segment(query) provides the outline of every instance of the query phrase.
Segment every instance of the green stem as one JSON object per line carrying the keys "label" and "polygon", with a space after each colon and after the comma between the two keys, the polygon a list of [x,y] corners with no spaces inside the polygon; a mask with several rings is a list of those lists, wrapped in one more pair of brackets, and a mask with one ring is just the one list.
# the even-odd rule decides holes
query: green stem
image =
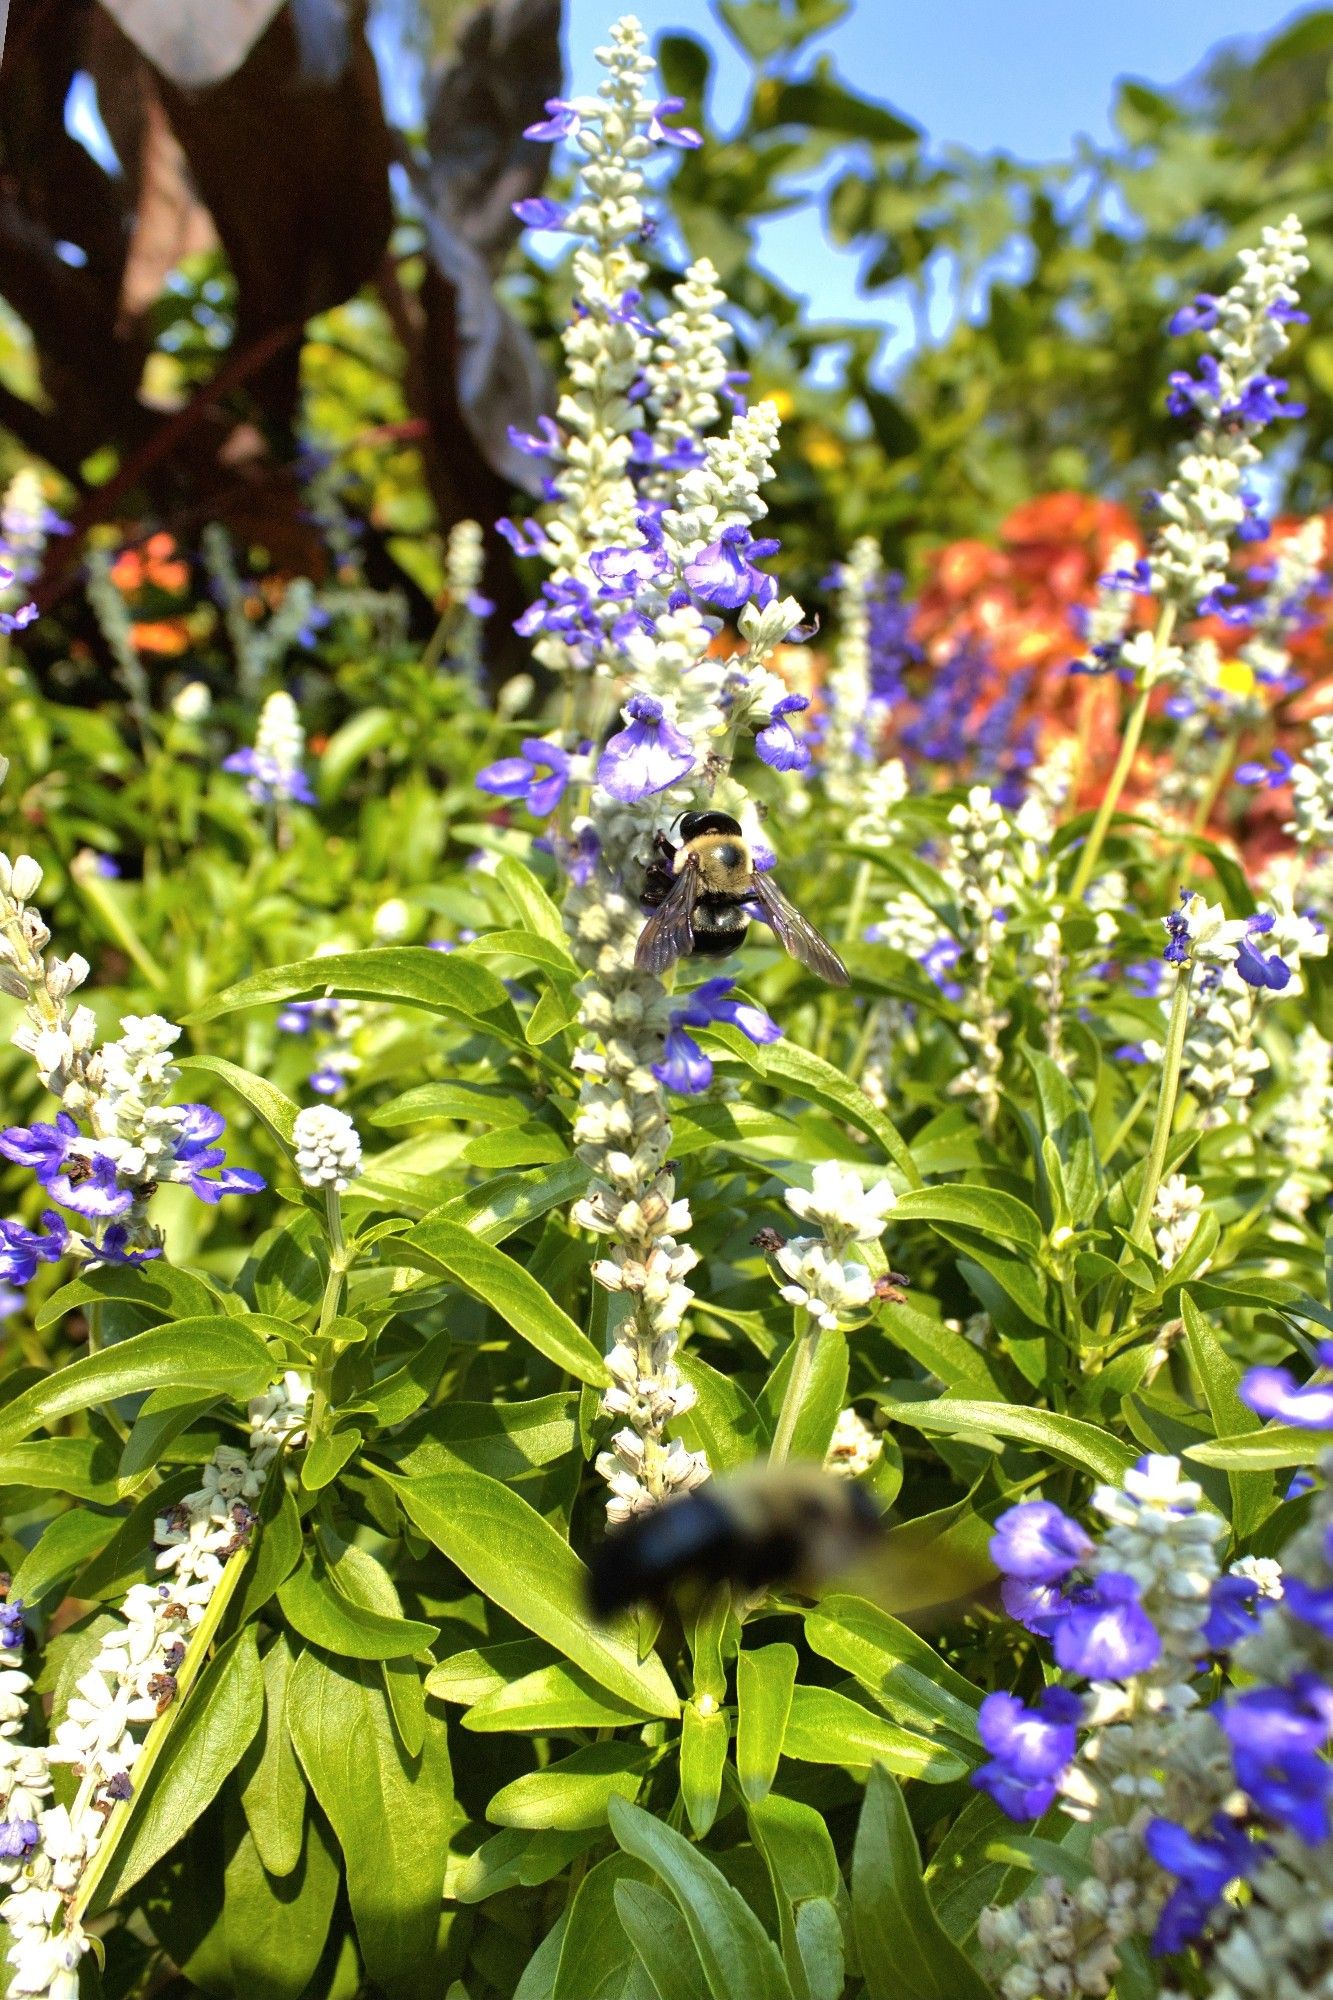
{"label": "green stem", "polygon": [[[80,1922],[105,1876],[138,1801],[142,1799],[155,1764],[159,1760],[181,1706],[202,1669],[206,1657],[247,1566],[248,1549],[239,1551],[225,1564],[221,1578],[188,1645],[186,1655],[175,1675],[177,1692],[170,1708],[149,1726],[134,1765],[134,1791],[130,1798],[114,1804],[92,1859],[79,1882],[68,1909],[67,1922]],[[281,1477],[282,1456],[279,1452],[269,1477]]]}
{"label": "green stem", "polygon": [[1176,1108],[1189,1016],[1193,965],[1190,961],[1179,968],[1172,1003],[1162,1077],[1146,1173],[1131,1229],[1131,1239],[1140,1244],[1147,1242],[1147,1230],[1161,1179]]}
{"label": "green stem", "polygon": [[807,1312],[804,1325],[795,1332],[793,1357],[769,1455],[769,1463],[774,1466],[783,1464],[788,1459],[810,1379],[821,1332],[820,1324]]}
{"label": "green stem", "polygon": [[[1070,891],[1071,899],[1076,901],[1082,898],[1094,874],[1108,830],[1136,757],[1146,722],[1156,674],[1149,670],[1129,717],[1117,762],[1084,845]],[[1154,664],[1169,644],[1176,617],[1176,607],[1168,603],[1162,611],[1154,638]]]}
{"label": "green stem", "polygon": [[1142,1113],[1158,1090],[1157,1080],[1153,1077],[1138,1095],[1124,1117],[1104,1150],[1104,1158],[1107,1163],[1111,1162],[1132,1131]]}

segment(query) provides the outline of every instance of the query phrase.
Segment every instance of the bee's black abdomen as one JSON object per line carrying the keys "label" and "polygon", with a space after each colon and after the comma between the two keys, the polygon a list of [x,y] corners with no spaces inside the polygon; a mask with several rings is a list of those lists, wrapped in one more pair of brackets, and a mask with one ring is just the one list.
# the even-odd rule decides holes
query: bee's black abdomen
{"label": "bee's black abdomen", "polygon": [[702,928],[697,922],[692,933],[692,945],[691,956],[723,958],[737,950],[744,941],[749,925],[727,930]]}
{"label": "bee's black abdomen", "polygon": [[703,834],[729,834],[740,835],[742,831],[740,822],[730,814],[714,810],[688,812],[681,817],[679,830],[682,843],[686,844]]}

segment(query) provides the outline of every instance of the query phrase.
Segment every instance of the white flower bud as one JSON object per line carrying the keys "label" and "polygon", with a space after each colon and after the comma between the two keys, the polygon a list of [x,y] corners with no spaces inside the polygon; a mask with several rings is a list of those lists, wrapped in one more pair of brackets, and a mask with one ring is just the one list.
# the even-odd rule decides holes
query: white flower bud
{"label": "white flower bud", "polygon": [[331,1188],[342,1194],[361,1170],[361,1143],[354,1122],[346,1112],[329,1105],[319,1105],[299,1111],[294,1123],[293,1140],[295,1166],[303,1184],[311,1189]]}

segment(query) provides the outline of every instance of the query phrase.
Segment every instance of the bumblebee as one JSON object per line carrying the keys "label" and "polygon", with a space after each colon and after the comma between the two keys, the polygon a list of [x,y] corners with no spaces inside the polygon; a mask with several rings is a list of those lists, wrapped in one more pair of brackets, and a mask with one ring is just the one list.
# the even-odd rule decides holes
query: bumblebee
{"label": "bumblebee", "polygon": [[850,976],[836,953],[766,874],[757,872],[738,820],[722,811],[690,811],[681,817],[679,846],[660,834],[654,837],[658,858],[647,870],[640,902],[653,912],[636,945],[635,964],[640,971],[659,975],[684,956],[724,957],[745,941],[754,907],[767,919],[784,950],[830,985],[847,986]]}
{"label": "bumblebee", "polygon": [[752,1465],[632,1519],[608,1533],[591,1560],[589,1597],[592,1614],[602,1621],[641,1602],[661,1607],[678,1586],[730,1584],[747,1593],[775,1587],[810,1596],[866,1556],[882,1535],[881,1516],[870,1494],[858,1483],[829,1475],[813,1464],[788,1463],[777,1467]]}

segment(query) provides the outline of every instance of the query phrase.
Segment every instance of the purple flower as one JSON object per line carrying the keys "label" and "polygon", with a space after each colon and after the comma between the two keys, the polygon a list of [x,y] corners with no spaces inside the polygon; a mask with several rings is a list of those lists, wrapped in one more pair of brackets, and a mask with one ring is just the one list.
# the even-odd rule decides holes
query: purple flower
{"label": "purple flower", "polygon": [[1126,982],[1137,994],[1146,999],[1160,998],[1168,981],[1158,960],[1131,962],[1123,968],[1123,975]]}
{"label": "purple flower", "polygon": [[684,100],[677,97],[668,97],[657,104],[651,111],[646,135],[650,141],[682,149],[693,149],[703,145],[701,134],[689,127],[670,128],[662,123],[664,117],[674,115],[684,108]]}
{"label": "purple flower", "polygon": [[1242,1575],[1223,1574],[1214,1580],[1210,1594],[1210,1609],[1203,1635],[1209,1647],[1216,1652],[1226,1652],[1259,1629],[1260,1606],[1273,1601],[1262,1598],[1255,1579]]}
{"label": "purple flower", "polygon": [[1117,1572],[1099,1574],[1083,1601],[1071,1603],[1068,1614],[1057,1626],[1052,1643],[1056,1662],[1063,1670],[1094,1679],[1122,1680],[1152,1669],[1161,1655],[1161,1640],[1149,1616],[1140,1603],[1138,1586],[1131,1576]]}
{"label": "purple flower", "polygon": [[972,1785],[987,1791],[1012,1819],[1037,1818],[1053,1803],[1063,1776],[1075,1756],[1082,1705],[1077,1695],[1061,1686],[1045,1688],[1035,1709],[1028,1709],[1012,1693],[994,1692],[982,1702],[978,1717],[979,1734],[993,1761],[973,1774]]}
{"label": "purple flower", "polygon": [[543,197],[533,197],[511,203],[512,213],[526,226],[536,230],[562,230],[566,220],[565,211],[555,202]]}
{"label": "purple flower", "polygon": [[507,433],[509,443],[522,454],[536,458],[550,458],[560,453],[563,444],[559,430],[550,415],[540,415],[537,421],[536,433],[524,432],[516,425],[509,425]]}
{"label": "purple flower", "polygon": [[1298,307],[1295,302],[1278,299],[1268,309],[1267,316],[1275,322],[1290,324],[1309,324],[1309,315]]}
{"label": "purple flower", "polygon": [[20,1598],[0,1602],[0,1648],[15,1651],[22,1649],[25,1636],[24,1601]]}
{"label": "purple flower", "polygon": [[1249,1875],[1268,1850],[1250,1840],[1233,1821],[1220,1814],[1213,1818],[1211,1831],[1195,1835],[1173,1822],[1154,1818],[1143,1831],[1146,1850],[1162,1869],[1182,1879],[1163,1907],[1153,1939],[1152,1949],[1158,1956],[1179,1951],[1204,1929],[1218,1901],[1233,1882]]}
{"label": "purple flower", "polygon": [[519,525],[507,517],[499,517],[495,524],[497,530],[520,557],[541,556],[548,552],[549,543],[539,523],[529,520]]}
{"label": "purple flower", "polygon": [[663,1060],[653,1066],[653,1073],[666,1088],[685,1095],[698,1095],[710,1088],[714,1066],[687,1030],[704,1028],[720,1020],[734,1026],[757,1046],[780,1040],[782,1031],[762,1009],[749,1002],[728,998],[735,984],[734,978],[723,976],[704,982],[685,997],[685,1005],[671,1009]]}
{"label": "purple flower", "polygon": [[789,714],[802,712],[809,707],[808,698],[798,694],[789,694],[779,699],[773,706],[769,721],[755,736],[755,748],[760,759],[774,768],[784,771],[806,771],[811,767],[812,759],[809,747],[797,738],[787,718]]}
{"label": "purple flower", "polygon": [[1286,1610],[1326,1638],[1333,1638],[1333,1589],[1321,1590],[1295,1575],[1286,1575],[1283,1582],[1283,1602]]}
{"label": "purple flower", "polygon": [[1230,1742],[1237,1781],[1264,1814],[1311,1844],[1327,1839],[1330,1833],[1329,1795],[1333,1785],[1333,1769],[1320,1754],[1329,1736],[1329,1721],[1294,1689],[1260,1687],[1243,1692],[1214,1710]]}
{"label": "purple flower", "polygon": [[635,549],[625,548],[612,548],[594,552],[588,561],[601,586],[600,596],[617,597],[635,594],[663,576],[671,568],[663,548],[650,546]]}
{"label": "purple flower", "polygon": [[1222,415],[1227,418],[1238,417],[1261,428],[1276,419],[1296,419],[1306,414],[1306,405],[1299,403],[1283,403],[1288,386],[1287,380],[1260,373],[1251,378],[1245,385],[1239,397],[1223,407]]}
{"label": "purple flower", "polygon": [[64,1253],[68,1242],[69,1230],[63,1219],[54,1210],[44,1210],[41,1218],[49,1233],[42,1235],[28,1230],[17,1222],[0,1222],[0,1282],[21,1287],[30,1283],[40,1262],[56,1262]]}
{"label": "purple flower", "polygon": [[557,839],[554,845],[554,851],[557,862],[576,886],[586,887],[595,873],[600,856],[600,841],[595,829],[586,824],[579,828],[572,841]]}
{"label": "purple flower", "polygon": [[300,768],[286,768],[271,757],[249,745],[225,757],[221,766],[223,771],[244,776],[249,780],[247,791],[253,802],[261,804],[288,803],[292,802],[313,805],[316,801],[308,779]]}
{"label": "purple flower", "polygon": [[[1240,1382],[1239,1395],[1249,1408],[1262,1417],[1273,1418],[1294,1426],[1313,1429],[1333,1428],[1333,1383],[1298,1385],[1286,1367],[1260,1366],[1247,1371]],[[1319,1344],[1318,1353],[1321,1367],[1333,1370],[1333,1341]]]}
{"label": "purple flower", "polygon": [[555,98],[545,101],[546,118],[535,122],[524,129],[524,137],[538,141],[554,142],[574,136],[581,128],[581,119],[573,105],[564,100]]}
{"label": "purple flower", "polygon": [[934,941],[920,956],[921,967],[943,997],[953,1002],[959,1002],[964,996],[964,986],[951,976],[962,956],[962,946],[957,940],[946,934]]}
{"label": "purple flower", "polygon": [[665,715],[661,702],[646,694],[632,694],[623,712],[628,726],[611,737],[601,755],[597,769],[598,782],[619,802],[629,804],[670,787],[694,768],[695,754],[689,740]]}
{"label": "purple flower", "polygon": [[[308,1085],[313,1091],[322,1096],[332,1096],[344,1087],[347,1079],[343,1072],[328,1062],[311,1071],[307,1079]],[[438,943],[430,945],[432,949],[453,950],[453,945]]]}
{"label": "purple flower", "polygon": [[36,621],[39,615],[37,604],[30,602],[21,606],[13,612],[0,612],[0,632],[11,634],[21,631]]}
{"label": "purple flower", "polygon": [[110,1225],[104,1232],[100,1244],[96,1245],[97,1262],[121,1266],[136,1267],[162,1256],[161,1245],[135,1249],[129,1247],[129,1230],[126,1224],[117,1222]]}
{"label": "purple flower", "polygon": [[[1166,963],[1179,966],[1185,963],[1189,957],[1190,939],[1189,919],[1182,909],[1168,913],[1162,922],[1168,933],[1168,941],[1163,951],[1163,958]],[[1188,902],[1191,892],[1182,888],[1180,894],[1182,905]]]}
{"label": "purple flower", "polygon": [[225,1168],[212,1178],[212,1170],[221,1167],[225,1157],[223,1149],[213,1143],[225,1130],[225,1121],[220,1113],[205,1104],[192,1103],[179,1107],[183,1115],[175,1139],[170,1180],[187,1185],[196,1197],[213,1206],[226,1194],[260,1192],[267,1186],[264,1178],[253,1171]]}
{"label": "purple flower", "polygon": [[704,602],[726,609],[738,609],[753,599],[763,608],[776,596],[776,580],[753,567],[752,559],[765,557],[776,552],[780,544],[771,539],[754,540],[747,525],[736,524],[723,529],[718,539],[708,545],[684,567],[685,584]]}
{"label": "purple flower", "polygon": [[39,1838],[39,1831],[36,1821],[22,1818],[0,1822],[0,1859],[11,1860],[23,1860],[36,1848]]}
{"label": "purple flower", "polygon": [[115,1163],[84,1140],[73,1117],[61,1110],[54,1124],[36,1123],[29,1128],[13,1127],[0,1134],[0,1154],[16,1163],[30,1168],[55,1201],[84,1215],[100,1218],[123,1214],[134,1204],[131,1189],[120,1186]]}
{"label": "purple flower", "polygon": [[1236,782],[1246,785],[1277,789],[1288,783],[1294,760],[1290,754],[1279,748],[1274,750],[1271,764],[1267,765],[1260,760],[1247,761],[1237,766],[1234,775]]}
{"label": "purple flower", "polygon": [[1252,987],[1281,992],[1291,981],[1291,970],[1279,954],[1263,957],[1254,940],[1272,928],[1273,916],[1269,915],[1251,918],[1247,927],[1247,936],[1238,944],[1235,965],[1237,975]]}
{"label": "purple flower", "polygon": [[1057,1584],[1032,1582],[1018,1577],[1006,1577],[1001,1584],[1001,1601],[1008,1615],[1033,1633],[1048,1639],[1052,1637],[1057,1625],[1067,1614],[1078,1593],[1067,1597]]}
{"label": "purple flower", "polygon": [[1054,1504],[1044,1501],[1030,1501],[1019,1504],[998,1517],[989,1545],[992,1561],[1007,1576],[1045,1585],[1059,1582],[1089,1557],[1093,1544],[1083,1529]]}
{"label": "purple flower", "polygon": [[521,755],[499,760],[480,771],[475,781],[478,788],[493,795],[522,800],[535,817],[544,818],[554,811],[568,783],[570,755],[558,745],[546,739],[523,739]]}
{"label": "purple flower", "polygon": [[1196,296],[1192,304],[1179,308],[1168,322],[1168,332],[1174,336],[1180,336],[1195,332],[1210,331],[1216,326],[1218,299],[1213,295],[1202,293]]}

